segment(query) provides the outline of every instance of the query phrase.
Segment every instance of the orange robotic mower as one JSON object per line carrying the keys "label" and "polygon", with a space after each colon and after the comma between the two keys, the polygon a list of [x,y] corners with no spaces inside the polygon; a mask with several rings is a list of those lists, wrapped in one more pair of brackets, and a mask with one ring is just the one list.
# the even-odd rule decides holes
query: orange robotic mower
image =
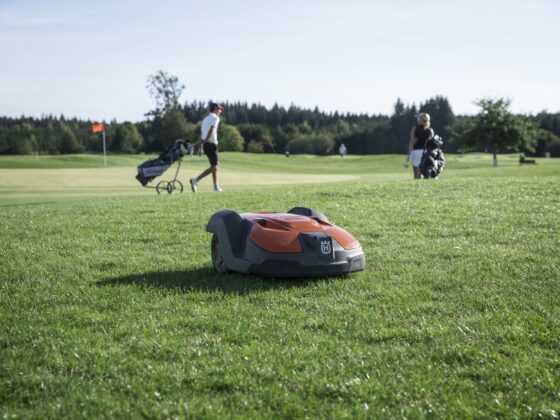
{"label": "orange robotic mower", "polygon": [[359,242],[345,230],[330,223],[322,213],[316,210],[302,207],[294,207],[286,213],[238,213],[229,209],[221,210],[212,216],[207,225],[207,231],[212,233],[211,250],[213,265],[216,271],[223,273],[231,271],[274,277],[301,277],[342,275],[363,270],[365,266],[365,257]]}

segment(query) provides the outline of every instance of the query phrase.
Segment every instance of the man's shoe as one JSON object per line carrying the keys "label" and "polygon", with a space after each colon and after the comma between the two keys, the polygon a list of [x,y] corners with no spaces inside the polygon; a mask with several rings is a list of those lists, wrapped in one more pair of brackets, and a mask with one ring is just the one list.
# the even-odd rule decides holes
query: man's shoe
{"label": "man's shoe", "polygon": [[196,193],[197,191],[197,181],[193,178],[191,178],[190,181],[191,188],[193,193]]}
{"label": "man's shoe", "polygon": [[223,190],[217,185],[215,185],[214,188],[214,192],[223,192]]}

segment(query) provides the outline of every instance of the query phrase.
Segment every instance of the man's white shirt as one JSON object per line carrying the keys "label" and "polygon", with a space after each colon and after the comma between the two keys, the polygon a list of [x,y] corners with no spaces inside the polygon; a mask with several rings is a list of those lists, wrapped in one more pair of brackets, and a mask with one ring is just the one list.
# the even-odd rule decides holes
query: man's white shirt
{"label": "man's white shirt", "polygon": [[214,127],[212,134],[208,140],[209,143],[218,144],[217,134],[219,122],[220,122],[220,118],[214,113],[211,113],[203,119],[201,125],[201,136],[202,140],[205,140],[211,127]]}

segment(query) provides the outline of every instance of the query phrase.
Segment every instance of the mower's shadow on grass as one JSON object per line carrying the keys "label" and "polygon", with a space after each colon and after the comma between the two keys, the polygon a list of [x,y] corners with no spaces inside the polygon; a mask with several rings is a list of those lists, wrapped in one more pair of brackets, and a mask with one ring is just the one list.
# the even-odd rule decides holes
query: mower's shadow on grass
{"label": "mower's shadow on grass", "polygon": [[98,281],[97,286],[141,285],[140,286],[182,290],[186,292],[206,292],[219,291],[224,293],[245,294],[277,289],[285,289],[297,287],[305,287],[328,281],[337,280],[333,278],[307,278],[291,279],[259,277],[234,273],[224,274],[219,274],[210,268],[200,268],[191,270],[154,272],[136,274]]}

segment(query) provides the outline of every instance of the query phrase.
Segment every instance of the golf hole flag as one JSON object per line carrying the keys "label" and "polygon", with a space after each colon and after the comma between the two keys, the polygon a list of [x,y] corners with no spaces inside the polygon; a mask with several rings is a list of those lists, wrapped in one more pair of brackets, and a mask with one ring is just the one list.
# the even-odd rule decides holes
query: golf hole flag
{"label": "golf hole flag", "polygon": [[102,133],[103,145],[103,147],[104,167],[107,167],[106,146],[106,141],[105,128],[104,123],[95,123],[91,125],[92,133],[94,134],[98,133]]}
{"label": "golf hole flag", "polygon": [[95,123],[97,124],[92,124],[91,129],[92,127],[92,133],[98,133],[106,131],[103,123]]}

